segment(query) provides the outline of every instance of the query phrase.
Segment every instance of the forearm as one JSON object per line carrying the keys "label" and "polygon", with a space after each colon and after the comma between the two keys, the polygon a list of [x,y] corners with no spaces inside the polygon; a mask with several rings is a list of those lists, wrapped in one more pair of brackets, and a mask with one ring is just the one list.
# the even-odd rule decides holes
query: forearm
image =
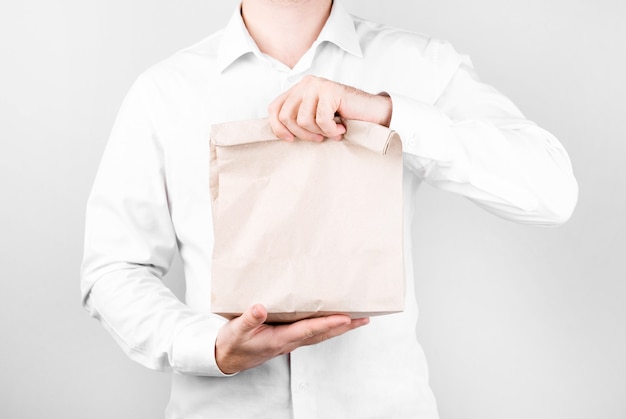
{"label": "forearm", "polygon": [[400,133],[407,166],[430,184],[441,189],[462,194],[487,210],[503,218],[527,224],[550,225],[560,224],[569,218],[576,204],[578,187],[566,151],[554,136],[524,118],[512,103],[493,89],[476,81],[470,72],[462,68],[435,105],[427,104],[392,93],[393,113],[390,127]]}
{"label": "forearm", "polygon": [[168,270],[176,251],[177,241],[171,217],[162,144],[154,128],[153,119],[149,112],[146,81],[140,78],[126,97],[119,113],[94,183],[87,206],[84,257],[81,272],[81,287],[83,304],[90,314],[99,320],[131,358],[150,368],[161,370],[173,370],[189,374],[219,374],[214,357],[214,344],[218,329],[225,322],[217,316],[195,312],[177,299],[160,280]]}
{"label": "forearm", "polygon": [[151,369],[197,375],[221,375],[214,358],[214,346],[218,330],[227,321],[217,316],[195,312],[177,299],[163,284],[151,267],[133,267],[111,272],[99,278],[84,299],[84,305],[93,317],[97,318],[131,359]]}

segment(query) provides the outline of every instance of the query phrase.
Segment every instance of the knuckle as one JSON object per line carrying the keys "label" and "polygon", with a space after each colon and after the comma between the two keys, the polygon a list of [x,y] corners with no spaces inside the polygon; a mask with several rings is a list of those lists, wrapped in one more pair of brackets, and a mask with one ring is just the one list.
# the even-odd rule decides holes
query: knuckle
{"label": "knuckle", "polygon": [[322,113],[318,111],[315,116],[315,120],[317,124],[321,128],[323,128],[328,129],[330,125],[329,124],[329,120],[327,116]]}
{"label": "knuckle", "polygon": [[305,339],[310,339],[316,336],[315,332],[310,328],[308,328],[304,330],[304,335]]}
{"label": "knuckle", "polygon": [[255,328],[256,324],[248,318],[242,317],[242,320],[240,324],[239,330],[244,333]]}
{"label": "knuckle", "polygon": [[336,90],[339,85],[337,83],[330,80],[324,79],[322,79],[321,82],[322,86],[321,87],[325,90],[329,92],[332,92]]}
{"label": "knuckle", "polygon": [[299,112],[296,120],[297,124],[302,127],[308,127],[311,125],[312,119],[308,113],[303,112]]}
{"label": "knuckle", "polygon": [[285,355],[290,353],[296,349],[297,349],[298,345],[292,344],[293,345],[289,345],[283,346],[281,347],[278,353],[278,355]]}
{"label": "knuckle", "polygon": [[288,125],[286,124],[290,123],[290,116],[286,113],[281,112],[278,116],[278,120],[283,124]]}
{"label": "knuckle", "polygon": [[327,334],[320,334],[322,335],[318,335],[317,339],[317,343],[321,343],[329,339],[331,337]]}
{"label": "knuckle", "polygon": [[286,127],[280,122],[277,119],[274,124],[273,122],[271,125],[272,130],[277,134],[279,134],[285,131]]}
{"label": "knuckle", "polygon": [[289,132],[286,130],[282,128],[280,128],[274,131],[277,136],[278,137],[282,139],[286,138],[289,136]]}
{"label": "knuckle", "polygon": [[286,346],[281,343],[277,341],[274,341],[270,343],[270,347],[269,348],[271,353],[274,354],[281,355],[285,353],[286,353]]}

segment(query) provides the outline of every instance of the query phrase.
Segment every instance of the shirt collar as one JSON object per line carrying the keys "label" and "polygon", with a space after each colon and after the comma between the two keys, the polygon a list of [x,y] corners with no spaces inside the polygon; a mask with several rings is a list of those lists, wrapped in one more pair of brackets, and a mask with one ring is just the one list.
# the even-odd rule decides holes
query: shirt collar
{"label": "shirt collar", "polygon": [[318,38],[315,44],[320,44],[325,41],[332,43],[343,49],[345,51],[358,57],[363,57],[361,48],[356,30],[354,21],[352,17],[343,6],[339,0],[334,0],[329,17]]}
{"label": "shirt collar", "polygon": [[[363,57],[353,19],[338,0],[334,0],[329,17],[312,48],[316,47],[326,41],[334,44],[351,54],[359,57]],[[223,71],[239,58],[248,53],[262,54],[245,27],[239,6],[229,21],[223,32],[218,51],[217,61],[220,71]]]}

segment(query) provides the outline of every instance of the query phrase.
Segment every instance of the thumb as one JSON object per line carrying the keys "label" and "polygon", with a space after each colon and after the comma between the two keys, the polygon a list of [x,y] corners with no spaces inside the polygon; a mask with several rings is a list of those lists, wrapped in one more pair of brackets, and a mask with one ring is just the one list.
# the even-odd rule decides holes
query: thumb
{"label": "thumb", "polygon": [[267,318],[267,311],[263,305],[259,304],[255,304],[244,312],[240,317],[240,328],[242,332],[248,332],[254,330],[265,322]]}

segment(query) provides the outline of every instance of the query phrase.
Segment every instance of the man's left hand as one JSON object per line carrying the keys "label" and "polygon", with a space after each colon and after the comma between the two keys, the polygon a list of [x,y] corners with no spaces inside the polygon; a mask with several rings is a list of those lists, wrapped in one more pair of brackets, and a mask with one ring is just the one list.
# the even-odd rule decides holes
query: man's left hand
{"label": "man's left hand", "polygon": [[315,141],[321,141],[325,138],[340,140],[345,132],[345,127],[335,121],[336,114],[344,119],[355,119],[388,126],[391,120],[392,106],[391,98],[384,94],[372,94],[338,83],[322,78],[308,75],[273,101],[269,107],[269,120],[274,133],[284,141],[293,141],[296,137],[302,140]]}

